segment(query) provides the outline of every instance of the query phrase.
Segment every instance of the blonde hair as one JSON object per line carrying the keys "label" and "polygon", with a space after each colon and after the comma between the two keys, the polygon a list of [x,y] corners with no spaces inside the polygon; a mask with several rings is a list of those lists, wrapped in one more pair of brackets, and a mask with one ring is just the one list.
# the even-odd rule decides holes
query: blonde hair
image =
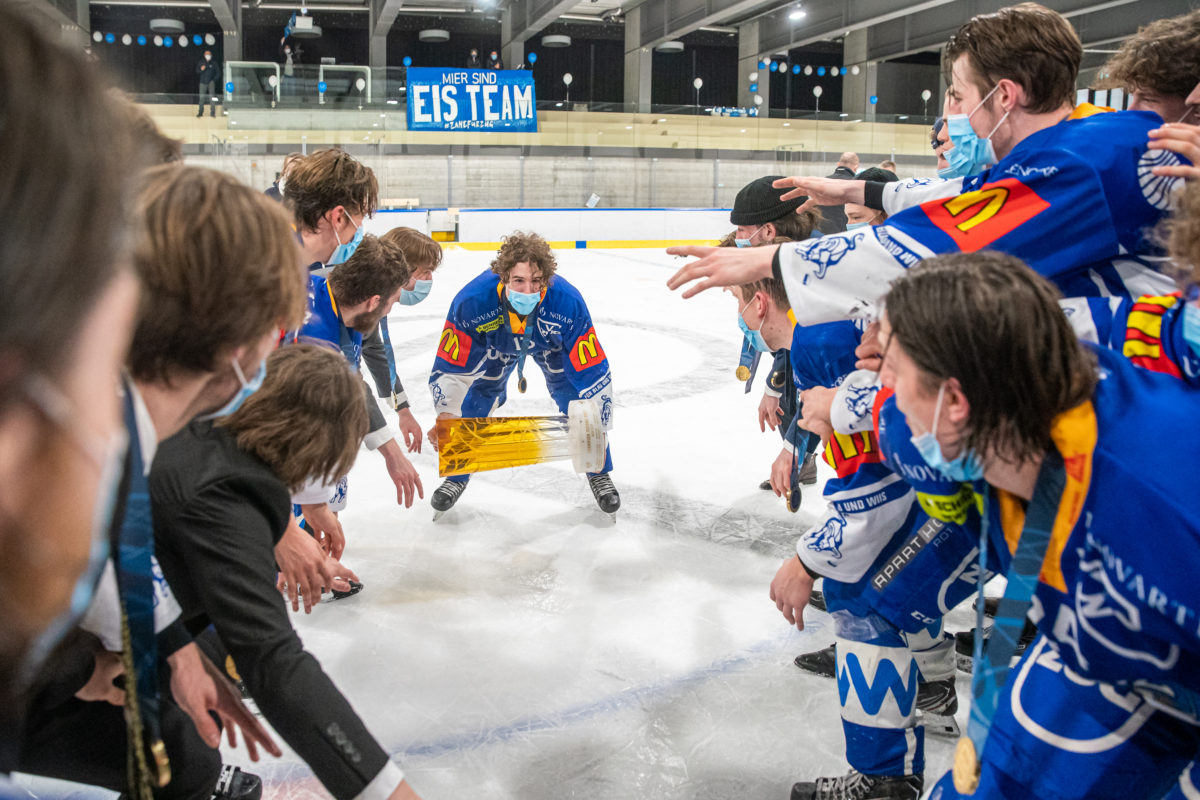
{"label": "blonde hair", "polygon": [[441,264],[443,257],[442,247],[429,236],[414,229],[406,227],[397,227],[386,232],[379,238],[383,241],[396,244],[403,250],[407,263],[414,272],[423,269],[435,270]]}

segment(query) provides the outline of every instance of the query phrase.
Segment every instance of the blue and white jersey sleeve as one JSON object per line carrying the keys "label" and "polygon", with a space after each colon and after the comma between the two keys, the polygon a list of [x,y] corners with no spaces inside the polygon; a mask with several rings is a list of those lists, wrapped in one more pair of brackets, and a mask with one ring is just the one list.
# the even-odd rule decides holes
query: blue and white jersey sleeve
{"label": "blue and white jersey sleeve", "polygon": [[1155,263],[1145,258],[1159,251],[1147,234],[1168,211],[1177,179],[1155,177],[1152,168],[1180,162],[1174,154],[1146,149],[1149,130],[1161,124],[1157,115],[1141,112],[1116,112],[1063,122],[1026,137],[997,166],[964,180],[961,194],[922,203],[891,216],[885,224],[870,229],[837,234],[814,241],[784,244],[778,252],[778,267],[798,322],[805,324],[875,315],[877,301],[906,269],[933,254],[991,249],[1015,255],[1058,285],[1067,296],[1135,296],[1162,282]]}
{"label": "blue and white jersey sleeve", "polygon": [[963,178],[945,179],[913,178],[907,180],[890,182],[883,185],[881,199],[884,212],[890,216],[923,203],[955,196],[962,193]]}

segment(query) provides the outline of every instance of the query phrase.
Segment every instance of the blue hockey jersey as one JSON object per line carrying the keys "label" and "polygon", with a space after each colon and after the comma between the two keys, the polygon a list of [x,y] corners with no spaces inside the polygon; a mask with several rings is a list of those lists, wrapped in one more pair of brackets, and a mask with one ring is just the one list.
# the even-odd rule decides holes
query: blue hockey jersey
{"label": "blue hockey jersey", "polygon": [[[824,591],[831,611],[843,609],[858,595],[871,567],[892,542],[910,528],[915,511],[913,494],[907,485],[883,463],[873,431],[848,435],[835,433],[825,447],[824,458],[837,474],[825,483],[826,512],[797,541],[797,554],[808,569],[827,578]],[[794,380],[798,390],[821,386],[837,386],[854,368],[854,350],[861,335],[855,324],[846,321],[812,326],[795,326],[791,356]]]}
{"label": "blue hockey jersey", "polygon": [[543,371],[549,391],[563,414],[571,400],[594,398],[601,406],[601,420],[606,431],[611,427],[613,411],[610,368],[606,354],[599,341],[587,307],[579,291],[560,275],[554,276],[533,313],[523,318],[511,311],[503,299],[503,286],[497,276],[488,269],[468,283],[453,300],[442,332],[429,382],[435,412],[464,417],[489,416],[506,401],[508,377],[517,366],[522,340],[528,356]]}
{"label": "blue hockey jersey", "polygon": [[[857,324],[846,321],[809,326],[794,325],[790,350],[780,352],[786,356],[782,360],[789,365],[796,409],[800,407],[798,393],[819,386],[838,386],[845,375],[854,370],[854,350],[862,334]],[[809,433],[799,426],[799,414],[794,414],[783,436],[785,448],[794,453],[805,451]]]}
{"label": "blue hockey jersey", "polygon": [[357,372],[361,359],[363,335],[346,326],[342,319],[335,300],[330,292],[326,278],[316,275],[310,275],[308,312],[304,324],[292,338],[298,341],[306,341],[320,344],[331,345],[340,349],[353,369]]}
{"label": "blue hockey jersey", "polygon": [[[1083,677],[1120,684],[1138,682],[1139,691],[1154,693],[1153,685],[1200,691],[1200,589],[1186,565],[1200,563],[1200,519],[1193,508],[1200,465],[1200,396],[1178,379],[1136,367],[1118,352],[1096,348],[1101,377],[1091,400],[1056,419],[1051,438],[1064,459],[1067,481],[1029,616],[1058,644],[1063,663]],[[1024,505],[1004,492],[996,492],[990,531],[1005,570],[1023,525]]]}
{"label": "blue hockey jersey", "polygon": [[1185,303],[1178,293],[1153,296],[1144,295],[1134,299],[1110,298],[1072,298],[1060,301],[1074,330],[1081,340],[1097,344],[1122,354],[1137,366],[1184,380],[1190,386],[1200,386],[1200,359],[1183,337],[1183,310]]}
{"label": "blue hockey jersey", "polygon": [[877,301],[904,270],[933,254],[994,249],[1020,257],[1059,286],[1065,296],[1135,296],[1172,291],[1174,283],[1157,271],[1159,250],[1147,236],[1168,210],[1177,179],[1153,176],[1152,167],[1182,163],[1173,152],[1147,149],[1148,131],[1161,125],[1161,120],[1150,112],[1127,111],[1065,121],[1028,136],[994,167],[963,181],[963,194],[936,199],[897,213],[880,226],[780,246],[779,267],[799,322],[807,324],[875,314]]}

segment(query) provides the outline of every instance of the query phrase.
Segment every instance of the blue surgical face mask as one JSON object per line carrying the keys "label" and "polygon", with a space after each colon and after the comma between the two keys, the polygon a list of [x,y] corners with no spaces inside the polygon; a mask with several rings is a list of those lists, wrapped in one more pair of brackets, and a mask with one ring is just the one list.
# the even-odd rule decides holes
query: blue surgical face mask
{"label": "blue surgical face mask", "polygon": [[938,168],[937,173],[938,177],[944,180],[948,180],[966,176],[960,176],[954,167],[949,166],[944,168]]}
{"label": "blue surgical face mask", "polygon": [[764,226],[759,226],[748,238],[735,238],[735,245],[739,248],[751,247],[753,239]]}
{"label": "blue surgical face mask", "polygon": [[266,361],[265,357],[260,363],[256,373],[248,382],[235,358],[231,362],[236,376],[240,384],[240,388],[228,402],[218,410],[202,416],[199,420],[210,420],[230,415],[237,411],[247,398],[253,394],[261,387],[266,375]]}
{"label": "blue surgical face mask", "polygon": [[927,465],[951,480],[963,482],[972,482],[983,478],[984,468],[976,454],[966,450],[953,460],[946,460],[935,434],[944,395],[945,383],[939,389],[931,431],[909,437],[910,441],[919,452]]}
{"label": "blue surgical face mask", "polygon": [[541,297],[540,293],[524,293],[518,292],[506,287],[506,294],[510,305],[517,313],[523,316],[527,315],[532,312],[539,302]]}
{"label": "blue surgical face mask", "polygon": [[1182,311],[1182,335],[1191,348],[1195,356],[1200,358],[1200,308],[1195,301],[1186,303]]}
{"label": "blue surgical face mask", "polygon": [[871,224],[868,222],[856,222],[850,223],[848,222],[846,226],[846,230],[849,231],[858,229],[869,226]]}
{"label": "blue surgical face mask", "polygon": [[762,322],[758,330],[751,330],[742,315],[745,309],[749,307],[750,302],[739,312],[738,319],[738,324],[745,337],[757,351],[765,353],[772,352],[762,335],[761,330]]}
{"label": "blue surgical face mask", "polygon": [[335,226],[334,231],[335,237],[339,244],[327,262],[328,267],[344,263],[351,257],[361,242],[365,232],[363,227],[354,223],[352,218],[347,215],[347,218],[356,226],[356,231],[351,240],[344,244],[340,240]]}
{"label": "blue surgical face mask", "polygon": [[431,290],[433,280],[416,280],[413,290],[403,289],[399,303],[402,305],[409,306],[418,304],[427,297]]}
{"label": "blue surgical face mask", "polygon": [[943,153],[949,164],[948,172],[953,169],[953,174],[947,177],[967,177],[978,173],[998,162],[991,138],[1010,113],[1006,111],[987,136],[981,139],[970,125],[970,117],[974,115],[998,89],[998,83],[969,114],[950,115],[946,117],[946,124],[952,147]]}

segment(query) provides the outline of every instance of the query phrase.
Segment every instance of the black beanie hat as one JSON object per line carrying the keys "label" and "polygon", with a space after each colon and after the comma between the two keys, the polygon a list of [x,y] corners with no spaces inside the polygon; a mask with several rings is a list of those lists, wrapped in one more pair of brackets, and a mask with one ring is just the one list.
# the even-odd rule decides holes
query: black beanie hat
{"label": "black beanie hat", "polygon": [[730,215],[730,222],[735,225],[761,225],[781,219],[792,213],[808,199],[803,196],[784,201],[779,198],[791,188],[777,189],[772,186],[773,182],[786,176],[767,176],[755,180],[743,187],[737,194]]}
{"label": "black beanie hat", "polygon": [[879,167],[868,167],[855,176],[855,180],[870,181],[883,183],[899,181],[899,179],[895,172]]}

